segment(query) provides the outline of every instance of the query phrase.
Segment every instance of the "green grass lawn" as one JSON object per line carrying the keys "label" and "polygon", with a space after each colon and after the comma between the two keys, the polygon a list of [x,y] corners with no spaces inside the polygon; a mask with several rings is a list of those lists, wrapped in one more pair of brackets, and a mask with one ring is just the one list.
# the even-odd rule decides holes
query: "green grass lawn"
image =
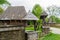
{"label": "green grass lawn", "polygon": [[[30,25],[26,27],[25,26],[25,30],[30,30],[34,31],[34,25]],[[41,27],[38,27],[40,28],[36,31],[41,31]]]}
{"label": "green grass lawn", "polygon": [[30,26],[25,27],[25,30],[34,30],[34,29],[33,25],[28,25]]}
{"label": "green grass lawn", "polygon": [[51,33],[49,34],[44,37],[40,38],[40,40],[60,40],[60,34],[55,34]]}

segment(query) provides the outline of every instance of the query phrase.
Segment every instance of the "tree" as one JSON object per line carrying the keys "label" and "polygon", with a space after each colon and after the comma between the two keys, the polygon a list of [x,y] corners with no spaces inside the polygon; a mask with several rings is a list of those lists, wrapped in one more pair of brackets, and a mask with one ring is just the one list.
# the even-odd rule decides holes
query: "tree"
{"label": "tree", "polygon": [[4,10],[1,6],[5,4],[10,5],[10,3],[6,0],[0,0],[0,13],[4,11]]}
{"label": "tree", "polygon": [[53,19],[53,22],[60,23],[60,18],[53,16],[50,17]]}
{"label": "tree", "polygon": [[40,14],[42,13],[42,9],[40,5],[38,4],[36,4],[33,8],[32,13],[35,14],[40,20]]}
{"label": "tree", "polygon": [[6,0],[0,0],[0,5],[6,4],[10,5],[10,3]]}
{"label": "tree", "polygon": [[56,22],[56,19],[55,21],[56,17],[54,16],[50,16],[50,17],[52,20],[52,22]]}
{"label": "tree", "polygon": [[37,22],[37,29],[41,29],[42,23],[41,25],[42,19],[41,21],[40,16],[43,10],[42,9],[40,5],[38,4],[37,4],[33,7],[32,12],[35,16],[36,15],[37,18],[38,16],[39,20]]}
{"label": "tree", "polygon": [[56,6],[50,6],[47,8],[50,18],[52,21],[53,23],[55,21],[55,17],[58,17],[60,14],[60,8]]}
{"label": "tree", "polygon": [[60,23],[60,19],[56,17],[56,19],[55,17],[56,23]]}
{"label": "tree", "polygon": [[49,15],[49,16],[53,16],[58,17],[56,16],[60,15],[60,8],[56,6],[50,6],[47,8]]}

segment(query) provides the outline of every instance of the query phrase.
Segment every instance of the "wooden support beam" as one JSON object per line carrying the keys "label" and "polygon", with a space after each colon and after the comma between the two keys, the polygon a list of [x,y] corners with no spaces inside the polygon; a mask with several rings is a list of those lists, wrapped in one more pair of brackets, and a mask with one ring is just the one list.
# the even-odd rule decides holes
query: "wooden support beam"
{"label": "wooden support beam", "polygon": [[37,22],[35,21],[34,21],[34,29],[36,32],[37,28],[36,30],[37,26]]}
{"label": "wooden support beam", "polygon": [[10,23],[11,25],[11,21],[10,19]]}
{"label": "wooden support beam", "polygon": [[15,20],[16,25],[17,25],[17,21]]}

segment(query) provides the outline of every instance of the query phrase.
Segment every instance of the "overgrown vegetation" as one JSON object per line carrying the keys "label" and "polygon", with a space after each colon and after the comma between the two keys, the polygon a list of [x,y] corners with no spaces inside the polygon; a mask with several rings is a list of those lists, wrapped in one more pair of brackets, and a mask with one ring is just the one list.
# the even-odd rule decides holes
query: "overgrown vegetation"
{"label": "overgrown vegetation", "polygon": [[37,4],[33,7],[32,12],[35,16],[39,18],[39,20],[37,22],[37,28],[38,30],[41,29],[42,23],[41,25],[42,21],[40,18],[40,16],[43,11],[40,5],[38,4]]}
{"label": "overgrown vegetation", "polygon": [[33,8],[32,13],[35,14],[40,20],[40,16],[43,10],[42,9],[40,5],[38,4],[36,4]]}
{"label": "overgrown vegetation", "polygon": [[[36,27],[37,31],[40,30],[41,30],[42,23],[42,19],[41,21],[40,16],[43,10],[42,9],[40,5],[38,4],[37,4],[33,7],[32,12],[32,13],[40,20],[36,21],[37,25],[37,29]],[[31,26],[35,24],[31,21],[28,22],[29,25],[31,25],[27,27],[26,30],[34,30],[34,26]]]}

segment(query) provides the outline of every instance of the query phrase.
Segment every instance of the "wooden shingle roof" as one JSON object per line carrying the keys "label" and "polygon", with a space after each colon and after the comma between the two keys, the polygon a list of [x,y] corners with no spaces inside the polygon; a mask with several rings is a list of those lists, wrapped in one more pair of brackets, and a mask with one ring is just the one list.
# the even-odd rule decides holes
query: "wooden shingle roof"
{"label": "wooden shingle roof", "polygon": [[27,20],[39,20],[32,12],[28,12],[27,15],[22,19]]}
{"label": "wooden shingle roof", "polygon": [[40,19],[46,18],[48,15],[44,10],[40,16]]}
{"label": "wooden shingle roof", "polygon": [[19,6],[11,7],[13,6],[9,7],[8,7],[5,12],[4,12],[0,15],[0,19],[4,20],[7,19],[19,19],[23,18],[26,14],[26,12],[24,6]]}
{"label": "wooden shingle roof", "polygon": [[32,14],[27,13],[24,7],[25,6],[11,6],[7,8],[6,11],[5,11],[1,14],[0,15],[0,20],[38,20],[38,18],[34,15],[31,13]]}
{"label": "wooden shingle roof", "polygon": [[42,16],[47,16],[48,15],[44,10],[41,15]]}

